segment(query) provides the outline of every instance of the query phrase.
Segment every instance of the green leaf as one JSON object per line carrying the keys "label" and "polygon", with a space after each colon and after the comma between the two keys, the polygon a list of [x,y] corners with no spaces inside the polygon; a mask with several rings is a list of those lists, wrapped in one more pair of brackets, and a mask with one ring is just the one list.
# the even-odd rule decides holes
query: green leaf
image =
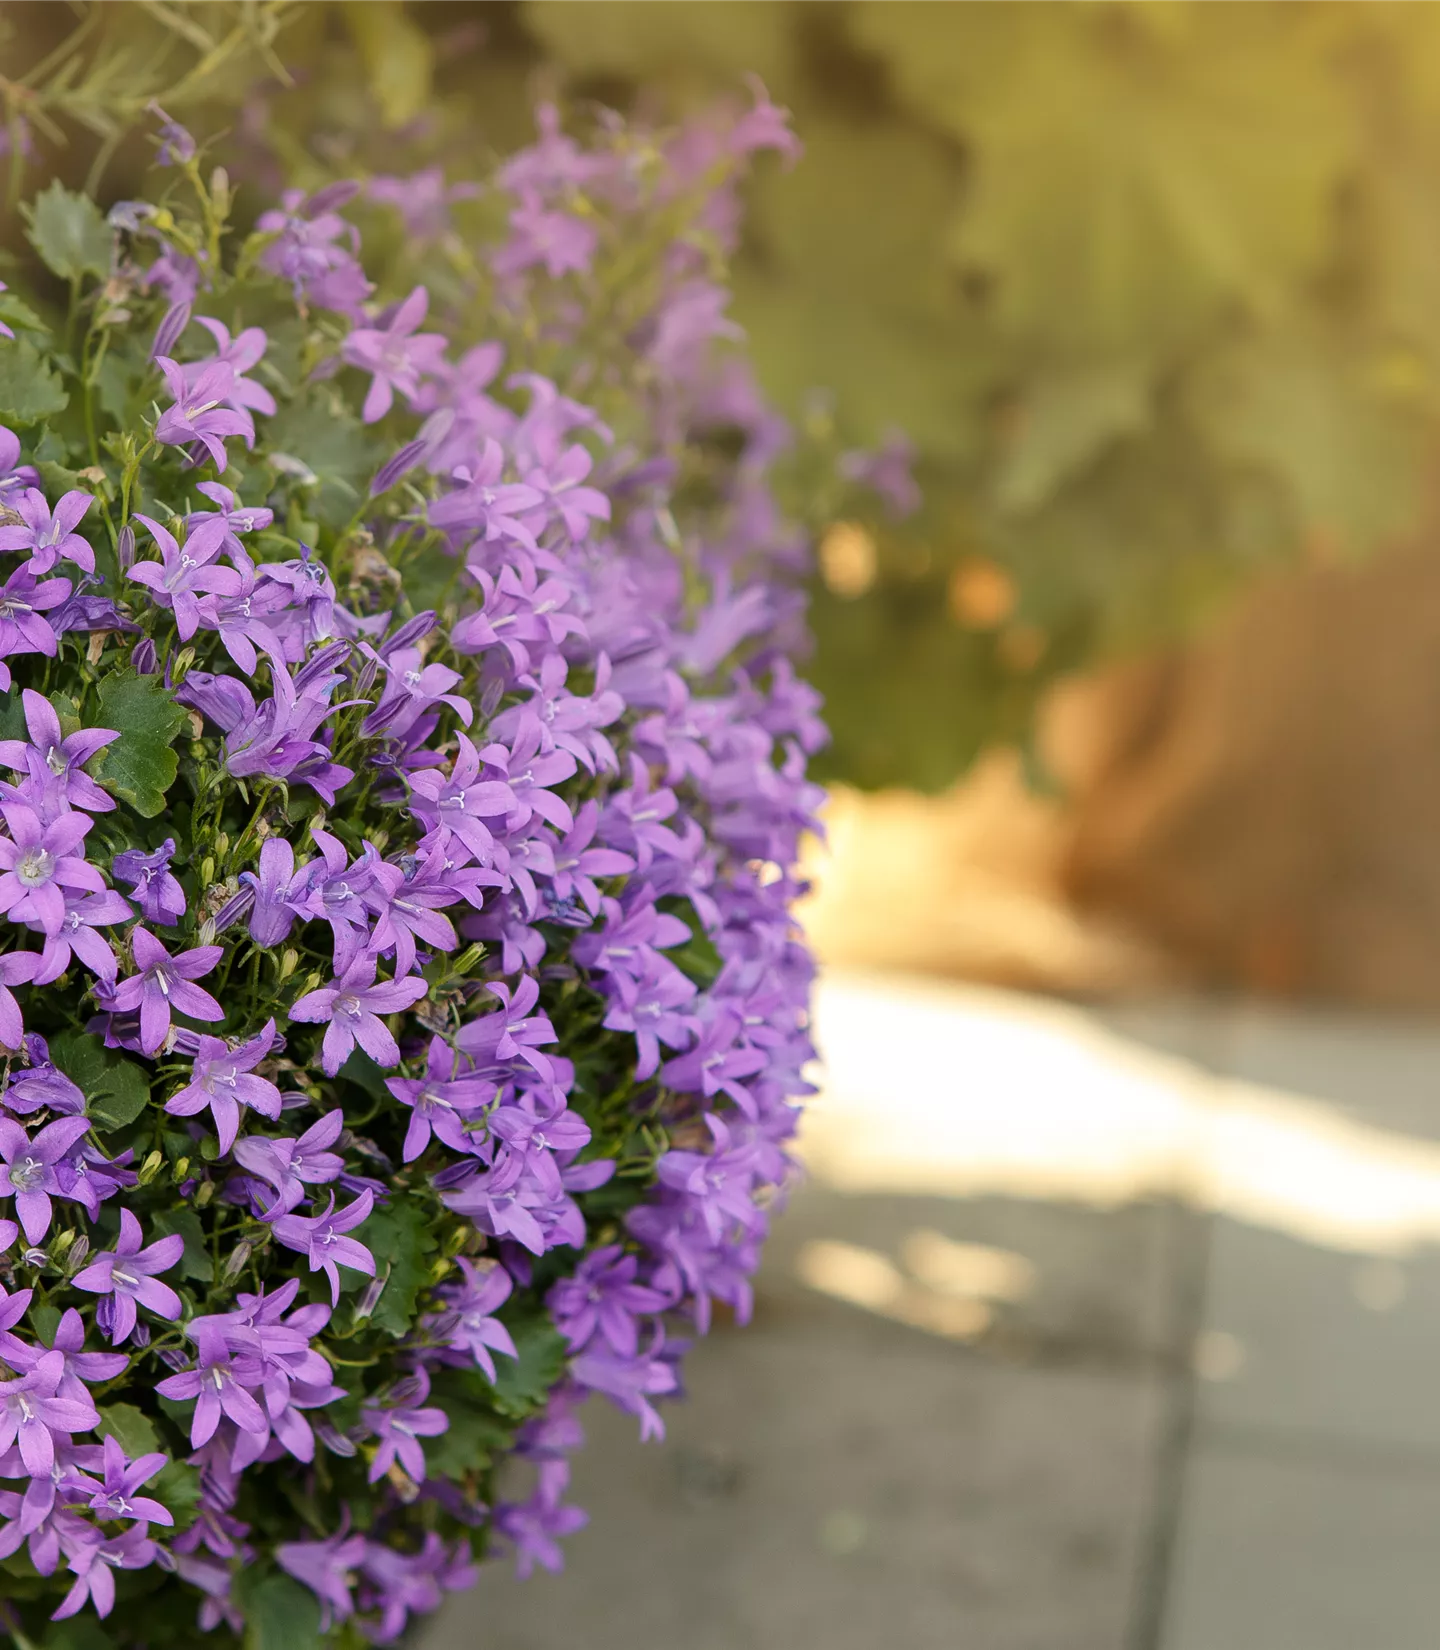
{"label": "green leaf", "polygon": [[1326,248],[1336,193],[1360,146],[1355,104],[1323,57],[1332,48],[1293,26],[1286,7],[914,6],[867,0],[844,13],[858,44],[887,62],[902,100],[966,146],[974,171],[953,231],[955,259],[992,282],[994,318],[1004,329],[1087,355],[1117,347],[1174,348],[1235,307],[1270,309],[1283,300],[1288,282],[1312,273]]}
{"label": "green leaf", "polygon": [[150,1097],[149,1077],[138,1066],[128,1061],[118,1060],[107,1067],[99,1085],[90,1092],[87,1113],[95,1129],[106,1131],[123,1127],[135,1121],[146,1108]]}
{"label": "green leaf", "polygon": [[425,1455],[430,1475],[458,1478],[487,1467],[495,1454],[507,1448],[514,1429],[494,1413],[493,1391],[478,1371],[443,1371],[432,1391],[432,1401],[445,1412],[450,1422],[446,1432],[426,1442]]}
{"label": "green leaf", "polygon": [[149,1100],[150,1080],[142,1068],[106,1049],[97,1037],[73,1028],[62,1032],[50,1041],[51,1061],[82,1090],[87,1100],[87,1114],[97,1129],[109,1130],[125,1126],[140,1116]]}
{"label": "green leaf", "polygon": [[386,127],[402,127],[425,109],[431,98],[434,67],[434,46],[429,36],[406,12],[399,0],[352,0],[344,6],[345,20],[366,67],[370,87]]}
{"label": "green leaf", "polygon": [[397,1193],[388,1209],[377,1209],[353,1235],[370,1248],[382,1276],[388,1263],[389,1275],[370,1323],[398,1337],[409,1332],[414,1324],[417,1295],[428,1279],[429,1267],[426,1258],[439,1247],[426,1213],[417,1203],[402,1201]]}
{"label": "green leaf", "polygon": [[243,1650],[322,1650],[319,1601],[310,1590],[288,1576],[272,1572],[265,1574],[242,1568],[236,1578],[237,1599],[247,1618]]}
{"label": "green leaf", "polygon": [[1390,349],[1331,336],[1328,330],[1294,319],[1268,335],[1210,357],[1197,377],[1190,403],[1212,451],[1234,464],[1267,475],[1286,492],[1295,512],[1297,535],[1315,550],[1355,555],[1401,538],[1417,526],[1427,486],[1427,461],[1435,441],[1430,387],[1411,359]]}
{"label": "green leaf", "polygon": [[142,676],[128,668],[103,677],[96,686],[100,704],[96,725],[119,731],[121,737],[99,754],[94,771],[99,782],[145,817],[154,817],[163,811],[166,791],[175,781],[179,762],[171,746],[188,719],[158,676]]}
{"label": "green leaf", "polygon": [[115,1403],[98,1408],[101,1419],[99,1429],[101,1436],[114,1436],[132,1459],[147,1453],[161,1451],[162,1447],[152,1422],[136,1407],[123,1403]]}
{"label": "green leaf", "polygon": [[691,931],[691,937],[680,945],[668,948],[664,955],[702,990],[713,985],[723,966],[723,961],[689,901],[680,897],[668,896],[657,903],[659,908],[685,922]]}
{"label": "green leaf", "polygon": [[192,1208],[182,1207],[163,1211],[153,1217],[152,1228],[157,1237],[178,1232],[184,1240],[184,1248],[176,1275],[181,1278],[190,1278],[207,1284],[213,1281],[214,1269],[197,1213]]}
{"label": "green leaf", "polygon": [[494,1385],[494,1404],[505,1414],[521,1419],[540,1407],[563,1372],[567,1353],[566,1342],[547,1317],[533,1316],[508,1323],[518,1354],[516,1359],[496,1357],[497,1379]]}
{"label": "green leaf", "polygon": [[23,339],[9,344],[0,339],[0,421],[10,425],[32,425],[56,416],[66,408],[69,398],[59,378],[32,344]]}
{"label": "green leaf", "polygon": [[777,5],[736,6],[732,0],[687,0],[687,4],[658,6],[642,0],[609,0],[601,7],[588,0],[532,0],[523,7],[526,26],[557,60],[585,75],[621,75],[650,82],[650,91],[666,85],[669,76],[700,76],[712,87],[731,92],[739,75],[756,72],[771,86],[786,80],[793,71],[795,33],[788,7]]}
{"label": "green leaf", "polygon": [[1045,502],[1062,484],[1114,441],[1142,430],[1148,418],[1151,392],[1150,374],[1144,364],[1116,361],[1042,375],[1020,398],[995,475],[994,498],[999,509],[1020,514]]}
{"label": "green leaf", "polygon": [[151,1493],[174,1514],[176,1534],[194,1523],[200,1496],[200,1477],[197,1469],[185,1463],[171,1460],[152,1482]]}
{"label": "green leaf", "polygon": [[41,1341],[47,1347],[52,1347],[62,1315],[60,1309],[50,1304],[35,1304],[29,1309],[29,1319]]}
{"label": "green leaf", "polygon": [[56,179],[32,203],[21,208],[29,226],[27,236],[46,265],[63,280],[78,281],[85,273],[103,277],[109,270],[114,236],[95,202],[85,195],[69,191]]}

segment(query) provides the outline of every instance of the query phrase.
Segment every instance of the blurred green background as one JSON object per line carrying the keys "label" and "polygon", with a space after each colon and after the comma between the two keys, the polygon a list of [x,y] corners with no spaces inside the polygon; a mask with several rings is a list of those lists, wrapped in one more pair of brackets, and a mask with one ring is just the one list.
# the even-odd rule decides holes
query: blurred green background
{"label": "blurred green background", "polygon": [[[502,150],[526,139],[537,93],[675,118],[744,90],[752,71],[793,114],[807,152],[795,168],[764,167],[753,184],[734,301],[764,383],[792,417],[830,417],[858,445],[902,429],[914,443],[927,503],[903,528],[843,530],[826,543],[816,590],[814,676],[827,695],[836,738],[823,770],[862,785],[947,786],[988,742],[1028,743],[1037,699],[1059,674],[1193,630],[1242,583],[1286,561],[1359,557],[1430,527],[1440,403],[1440,7],[1384,4],[911,4],[909,0],[632,2],[221,4],[92,7],[89,39],[52,97],[53,65],[31,80],[31,101],[72,136],[72,169],[110,143],[99,108],[122,48],[128,64],[170,54],[151,77],[187,117],[242,126],[245,91],[277,61],[301,83],[270,105],[287,143],[394,171],[402,154],[462,173],[477,147]],[[7,4],[8,57],[29,67],[75,23],[70,7]],[[2,86],[10,120],[27,105]]]}

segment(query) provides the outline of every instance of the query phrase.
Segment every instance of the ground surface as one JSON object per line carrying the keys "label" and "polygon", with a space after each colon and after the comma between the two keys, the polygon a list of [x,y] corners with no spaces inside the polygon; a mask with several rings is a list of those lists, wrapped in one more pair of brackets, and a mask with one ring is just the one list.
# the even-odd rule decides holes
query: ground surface
{"label": "ground surface", "polygon": [[1440,1594],[1440,1029],[1185,1001],[1091,1014],[1004,994],[840,977],[827,984],[818,1015],[832,1070],[808,1143],[813,1178],[776,1229],[751,1327],[719,1330],[689,1359],[689,1403],[668,1409],[669,1442],[640,1448],[632,1420],[593,1404],[576,1489],[593,1523],[569,1543],[567,1573],[517,1585],[498,1567],[441,1619],[425,1650],[1294,1650],[1434,1650]]}

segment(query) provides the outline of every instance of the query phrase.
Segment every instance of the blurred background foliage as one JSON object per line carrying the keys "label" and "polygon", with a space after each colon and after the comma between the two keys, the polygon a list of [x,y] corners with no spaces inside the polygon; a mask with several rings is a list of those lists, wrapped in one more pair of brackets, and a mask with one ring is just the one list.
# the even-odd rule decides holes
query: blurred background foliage
{"label": "blurred background foliage", "polygon": [[[813,668],[836,732],[827,772],[863,785],[947,786],[987,743],[1028,744],[1036,702],[1057,675],[1194,628],[1243,582],[1287,561],[1360,557],[1430,527],[1440,423],[1440,7],[1381,4],[1096,3],[1008,5],[589,0],[299,5],[251,0],[174,5],[132,3],[83,8],[8,4],[8,56],[42,70],[0,81],[12,150],[24,115],[37,142],[68,139],[71,173],[104,166],[112,193],[125,183],[124,100],[156,96],[196,123],[259,130],[302,182],[308,157],[386,173],[433,161],[461,177],[479,148],[503,150],[528,137],[536,94],[673,118],[743,92],[751,72],[793,113],[806,156],[756,178],[736,273],[736,306],[764,383],[787,413],[872,445],[901,429],[915,445],[926,504],[905,524],[839,523],[822,544]],[[256,105],[251,88],[290,79],[299,90]]]}

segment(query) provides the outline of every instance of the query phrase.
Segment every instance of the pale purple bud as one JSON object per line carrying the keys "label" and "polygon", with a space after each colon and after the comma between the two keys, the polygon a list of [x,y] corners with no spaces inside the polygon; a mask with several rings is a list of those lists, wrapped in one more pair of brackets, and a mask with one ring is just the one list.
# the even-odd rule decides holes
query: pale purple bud
{"label": "pale purple bud", "polygon": [[433,631],[439,623],[438,614],[433,610],[426,610],[407,621],[382,645],[381,654],[387,657],[393,651],[411,645]]}
{"label": "pale purple bud", "polygon": [[425,453],[428,444],[422,439],[416,439],[406,444],[377,472],[370,486],[369,495],[372,499],[390,490],[398,480],[418,463]]}
{"label": "pale purple bud", "polygon": [[117,560],[121,574],[127,573],[134,562],[136,553],[136,537],[133,529],[128,524],[121,528],[117,536],[116,551]]}
{"label": "pale purple bud", "polygon": [[323,213],[347,204],[360,190],[360,184],[353,180],[341,180],[326,186],[310,197],[301,210],[301,215],[310,220]]}
{"label": "pale purple bud", "polygon": [[149,637],[144,637],[132,648],[131,663],[137,673],[143,675],[158,674],[160,669],[157,651],[154,642]]}
{"label": "pale purple bud", "polygon": [[151,352],[152,360],[161,356],[169,357],[189,323],[191,316],[191,307],[188,302],[182,301],[171,306],[162,319],[157,330]]}
{"label": "pale purple bud", "polygon": [[336,1429],[333,1423],[319,1415],[313,1421],[314,1429],[324,1446],[332,1453],[343,1458],[353,1458],[356,1453],[356,1446],[347,1436]]}

